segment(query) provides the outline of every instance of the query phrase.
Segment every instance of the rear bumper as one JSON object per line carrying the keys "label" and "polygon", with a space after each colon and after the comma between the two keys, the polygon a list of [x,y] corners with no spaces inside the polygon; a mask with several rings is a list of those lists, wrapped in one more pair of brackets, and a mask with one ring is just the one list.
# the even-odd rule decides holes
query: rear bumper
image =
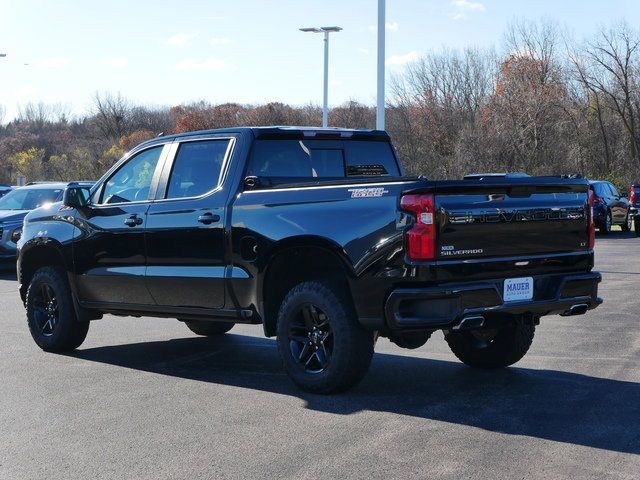
{"label": "rear bumper", "polygon": [[597,288],[602,276],[597,271],[583,274],[558,274],[534,276],[534,296],[532,300],[504,303],[502,297],[504,278],[482,282],[466,283],[426,288],[400,288],[391,292],[385,303],[385,314],[387,325],[393,330],[435,328],[455,328],[468,319],[473,318],[479,321],[497,319],[501,317],[526,314],[536,316],[555,314],[571,315],[583,313],[598,306],[603,301],[597,295]]}

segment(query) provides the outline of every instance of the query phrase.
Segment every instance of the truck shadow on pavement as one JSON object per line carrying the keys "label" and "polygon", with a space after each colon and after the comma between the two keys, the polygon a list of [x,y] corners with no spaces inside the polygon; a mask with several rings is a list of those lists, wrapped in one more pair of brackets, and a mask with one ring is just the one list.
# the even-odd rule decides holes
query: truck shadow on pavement
{"label": "truck shadow on pavement", "polygon": [[307,402],[307,407],[318,411],[346,415],[364,410],[386,412],[470,426],[494,432],[532,437],[626,453],[640,454],[640,383],[608,379],[552,370],[538,370],[514,367],[492,372],[473,370],[460,363],[381,353],[376,353],[369,373],[359,385],[346,393],[330,396],[308,394],[297,389],[283,373],[274,340],[230,334],[217,338],[190,338],[84,349],[70,355],[77,358],[166,375],[216,384],[229,385],[298,397]]}

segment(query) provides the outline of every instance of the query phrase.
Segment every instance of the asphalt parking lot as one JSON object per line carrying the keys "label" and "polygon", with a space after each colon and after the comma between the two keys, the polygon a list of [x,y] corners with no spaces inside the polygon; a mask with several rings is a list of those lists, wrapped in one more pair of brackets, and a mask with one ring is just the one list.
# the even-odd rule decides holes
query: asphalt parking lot
{"label": "asphalt parking lot", "polygon": [[538,329],[531,351],[517,366],[499,372],[478,372],[457,362],[439,334],[418,350],[403,350],[385,340],[378,342],[370,372],[359,386],[344,395],[325,397],[303,393],[294,388],[281,369],[274,340],[262,338],[260,326],[240,326],[218,339],[198,338],[176,320],[107,317],[92,324],[86,343],[72,355],[47,354],[39,350],[30,338],[12,272],[0,273],[0,479],[149,478],[448,478],[452,479],[535,478],[639,478],[640,467],[640,239],[619,232],[597,241],[596,263],[604,278],[600,291],[606,302],[596,310],[579,317],[547,317]]}

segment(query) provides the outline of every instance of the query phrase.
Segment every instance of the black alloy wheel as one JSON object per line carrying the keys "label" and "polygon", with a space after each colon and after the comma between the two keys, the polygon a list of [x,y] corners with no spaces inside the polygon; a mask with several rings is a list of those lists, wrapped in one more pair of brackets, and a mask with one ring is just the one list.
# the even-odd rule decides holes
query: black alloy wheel
{"label": "black alloy wheel", "polygon": [[27,317],[27,322],[32,338],[39,347],[48,352],[61,352],[74,350],[82,344],[86,337],[90,325],[90,321],[79,321],[73,303],[72,295],[66,275],[61,268],[50,266],[46,266],[37,270],[30,280],[25,302]]}
{"label": "black alloy wheel", "polygon": [[304,303],[295,314],[289,325],[289,344],[290,352],[293,358],[305,372],[315,374],[323,372],[330,363],[333,351],[333,333],[326,313],[318,306],[311,303]]}
{"label": "black alloy wheel", "polygon": [[50,284],[43,282],[38,285],[39,289],[34,293],[33,304],[33,313],[35,324],[38,329],[43,336],[48,337],[52,336],[59,322],[59,318],[58,301],[56,297],[55,292]]}

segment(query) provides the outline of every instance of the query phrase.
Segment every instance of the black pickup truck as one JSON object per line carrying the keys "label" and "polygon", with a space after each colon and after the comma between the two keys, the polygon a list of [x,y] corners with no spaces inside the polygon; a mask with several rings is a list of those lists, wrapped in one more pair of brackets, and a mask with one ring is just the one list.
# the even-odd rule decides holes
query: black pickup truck
{"label": "black pickup truck", "polygon": [[573,178],[479,175],[450,182],[405,177],[388,135],[384,131],[267,127],[203,131],[157,138],[136,147],[89,189],[81,185],[68,186],[63,202],[35,210],[26,217],[19,245],[18,277],[32,337],[43,350],[56,352],[77,348],[84,341],[90,322],[106,314],[177,318],[198,335],[217,335],[229,331],[235,323],[262,324],[266,336],[275,336],[285,370],[300,388],[321,393],[341,391],[355,384],[367,372],[377,338],[382,335],[403,348],[418,348],[440,329],[455,355],[468,365],[484,368],[504,367],[520,360],[529,348],[540,318],[548,314],[580,315],[600,304],[596,289],[602,276],[593,270],[594,227],[588,181]]}

